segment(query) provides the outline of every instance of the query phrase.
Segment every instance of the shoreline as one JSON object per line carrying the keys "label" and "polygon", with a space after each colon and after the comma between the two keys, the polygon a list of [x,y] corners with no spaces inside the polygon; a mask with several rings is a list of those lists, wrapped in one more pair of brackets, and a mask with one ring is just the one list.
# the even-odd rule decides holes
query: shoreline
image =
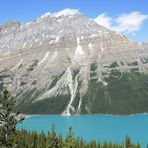
{"label": "shoreline", "polygon": [[135,114],[123,115],[107,114],[87,114],[73,115],[67,116],[69,115],[64,115],[56,114],[58,115],[46,114],[22,114],[18,115],[21,117],[25,117],[25,119],[32,118],[30,117],[37,116],[56,116],[67,117],[71,117],[86,116],[103,116],[118,117],[129,117],[139,115],[144,115],[148,114],[148,113],[139,113]]}

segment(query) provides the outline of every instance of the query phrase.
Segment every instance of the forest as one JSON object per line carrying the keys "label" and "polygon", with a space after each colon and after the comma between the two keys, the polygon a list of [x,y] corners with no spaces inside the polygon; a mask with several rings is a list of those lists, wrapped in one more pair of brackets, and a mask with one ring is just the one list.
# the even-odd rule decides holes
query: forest
{"label": "forest", "polygon": [[135,144],[133,144],[130,138],[130,137],[127,136],[123,142],[124,143],[112,143],[111,141],[109,142],[106,141],[102,143],[98,141],[94,140],[87,142],[85,141],[81,138],[77,138],[74,136],[71,126],[69,129],[66,138],[63,138],[61,134],[60,135],[56,135],[55,129],[53,124],[51,131],[47,134],[49,135],[45,135],[44,132],[40,133],[34,132],[29,132],[25,130],[22,129],[22,130],[17,131],[17,133],[14,139],[13,148],[141,148],[141,146],[139,143]]}

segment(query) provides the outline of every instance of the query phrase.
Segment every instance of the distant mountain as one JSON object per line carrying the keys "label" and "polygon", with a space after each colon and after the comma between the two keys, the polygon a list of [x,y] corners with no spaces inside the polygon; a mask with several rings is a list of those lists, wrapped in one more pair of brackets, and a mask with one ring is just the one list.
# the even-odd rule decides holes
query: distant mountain
{"label": "distant mountain", "polygon": [[126,114],[148,112],[148,56],[146,48],[143,45],[130,40],[122,34],[109,30],[99,25],[93,20],[76,10],[67,9],[53,14],[48,13],[33,21],[24,25],[14,21],[7,22],[6,24],[0,26],[0,88],[7,87],[17,100],[17,107],[14,109],[29,114],[61,114],[65,115],[80,114],[94,114],[98,113],[117,114]]}

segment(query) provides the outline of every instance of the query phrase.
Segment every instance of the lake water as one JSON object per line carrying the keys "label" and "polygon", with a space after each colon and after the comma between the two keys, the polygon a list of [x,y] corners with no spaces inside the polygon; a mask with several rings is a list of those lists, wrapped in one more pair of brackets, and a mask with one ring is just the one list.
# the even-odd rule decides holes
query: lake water
{"label": "lake water", "polygon": [[62,133],[64,138],[66,136],[68,128],[71,126],[73,130],[75,136],[79,137],[83,137],[83,139],[88,141],[94,139],[102,141],[106,140],[115,142],[119,142],[122,143],[126,136],[127,135],[129,135],[133,141],[134,142],[135,142],[139,141],[142,145],[143,148],[145,148],[148,142],[148,114],[137,114],[139,115],[127,116],[120,116],[100,115],[94,115],[74,116],[69,116],[71,117],[63,116],[33,116],[25,120],[20,124],[18,124],[17,128],[23,128],[28,130],[33,131],[41,132],[43,129],[46,134],[51,128],[51,125],[54,123],[56,127],[56,132],[58,133]]}

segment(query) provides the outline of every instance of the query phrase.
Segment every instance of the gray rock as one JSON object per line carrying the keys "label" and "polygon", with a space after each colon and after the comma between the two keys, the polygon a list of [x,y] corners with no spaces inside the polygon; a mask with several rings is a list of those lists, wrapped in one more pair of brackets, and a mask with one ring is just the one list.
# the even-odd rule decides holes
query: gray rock
{"label": "gray rock", "polygon": [[[128,72],[134,68],[141,72],[147,73],[148,66],[146,60],[148,56],[146,48],[140,44],[130,40],[122,34],[109,30],[99,25],[89,18],[79,12],[75,12],[77,13],[64,15],[47,14],[29,23],[22,25],[20,23],[12,21],[0,26],[0,80],[11,92],[17,99],[19,103],[23,93],[35,89],[42,90],[35,98],[33,97],[34,93],[29,96],[32,100],[33,103],[50,97],[66,94],[71,96],[66,108],[63,108],[63,114],[70,114],[70,109],[73,110],[72,103],[74,101],[78,87],[78,81],[82,82],[81,86],[79,89],[82,97],[87,91],[89,80],[92,79],[89,74],[91,73],[90,69],[91,65],[95,63],[97,65],[96,74],[97,74],[96,78],[104,82],[104,78],[108,77],[112,68],[122,72]],[[116,63],[117,67],[110,67],[112,63]],[[52,86],[51,85],[55,79],[57,79],[56,83]],[[138,63],[133,65],[134,61]],[[79,108],[81,103],[79,102]]]}

